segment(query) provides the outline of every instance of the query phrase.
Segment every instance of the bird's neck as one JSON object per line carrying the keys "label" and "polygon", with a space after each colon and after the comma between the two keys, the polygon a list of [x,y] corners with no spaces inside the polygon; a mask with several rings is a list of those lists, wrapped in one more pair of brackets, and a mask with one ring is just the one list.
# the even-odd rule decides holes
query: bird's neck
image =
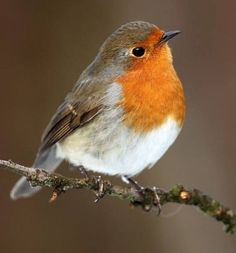
{"label": "bird's neck", "polygon": [[169,118],[173,118],[180,127],[181,127],[183,123],[185,112],[185,106],[183,89],[180,81],[175,71],[170,59],[161,60],[161,63],[156,62],[148,61],[142,65],[142,68],[138,67],[130,70],[116,80],[122,87],[123,97],[119,104],[122,108],[124,112],[124,124],[138,132],[146,132],[159,127]]}

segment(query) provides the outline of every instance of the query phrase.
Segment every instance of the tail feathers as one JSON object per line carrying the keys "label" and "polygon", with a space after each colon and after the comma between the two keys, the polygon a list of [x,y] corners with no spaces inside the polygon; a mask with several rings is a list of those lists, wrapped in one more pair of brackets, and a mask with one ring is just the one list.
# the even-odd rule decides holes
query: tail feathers
{"label": "tail feathers", "polygon": [[18,199],[19,198],[26,198],[31,196],[35,193],[39,191],[42,188],[38,186],[36,187],[31,187],[30,183],[27,181],[25,177],[21,177],[17,182],[13,188],[10,193],[10,197],[14,200]]}
{"label": "tail feathers", "polygon": [[[52,172],[57,168],[62,161],[62,159],[56,156],[56,152],[57,146],[55,145],[50,148],[42,152],[39,151],[39,152],[34,163],[32,167],[35,168],[41,168],[46,170]],[[26,179],[25,177],[21,177],[17,182],[11,191],[10,196],[11,198],[15,200],[19,198],[23,198],[30,197],[41,189],[41,187],[32,187]]]}

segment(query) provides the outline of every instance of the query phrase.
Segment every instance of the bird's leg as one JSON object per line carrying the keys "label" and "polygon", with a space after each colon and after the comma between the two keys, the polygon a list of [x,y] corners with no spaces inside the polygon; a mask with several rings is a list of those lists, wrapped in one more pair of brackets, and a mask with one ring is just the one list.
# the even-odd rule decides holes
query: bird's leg
{"label": "bird's leg", "polygon": [[[158,195],[158,189],[155,187],[151,188],[147,187],[146,188],[138,184],[138,182],[126,176],[123,179],[126,181],[134,188],[141,198],[142,199],[141,204],[144,210],[146,211],[150,211],[153,205],[154,206],[158,208],[158,215],[159,215],[161,211],[161,207],[160,198]],[[133,205],[138,204],[134,202]]]}
{"label": "bird's leg", "polygon": [[79,169],[81,174],[88,180],[92,179],[91,178],[91,177],[86,169],[81,165],[77,167],[79,168],[77,169]]}

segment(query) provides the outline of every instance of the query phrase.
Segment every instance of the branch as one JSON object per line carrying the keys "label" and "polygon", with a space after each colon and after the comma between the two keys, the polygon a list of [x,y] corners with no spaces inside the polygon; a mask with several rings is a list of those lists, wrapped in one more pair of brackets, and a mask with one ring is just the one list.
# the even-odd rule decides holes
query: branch
{"label": "branch", "polygon": [[[103,180],[101,185],[101,177],[86,177],[81,179],[75,178],[69,178],[59,174],[46,172],[46,170],[23,166],[10,161],[0,160],[0,165],[15,173],[26,177],[33,187],[36,186],[49,187],[53,189],[53,193],[50,202],[54,201],[62,192],[65,192],[71,189],[89,189],[95,191],[98,197],[102,195],[108,195],[113,197],[117,197],[122,200],[127,200],[134,206],[141,206],[144,210],[148,211],[155,205],[153,196],[148,195],[144,198],[140,196],[140,194],[132,188],[130,188],[113,185],[108,180]],[[181,185],[176,185],[168,191],[160,189],[154,188],[160,200],[160,204],[163,205],[169,203],[174,203],[192,205],[197,207],[206,214],[218,221],[222,222],[224,224],[224,228],[227,233],[236,234],[236,214],[231,210],[212,198],[208,196],[196,189],[187,189]]]}

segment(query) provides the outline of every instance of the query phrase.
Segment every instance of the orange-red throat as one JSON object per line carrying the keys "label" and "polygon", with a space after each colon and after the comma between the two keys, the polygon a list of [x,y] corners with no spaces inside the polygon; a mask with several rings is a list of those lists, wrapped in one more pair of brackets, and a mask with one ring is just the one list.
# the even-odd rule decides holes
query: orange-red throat
{"label": "orange-red throat", "polygon": [[116,82],[122,86],[123,96],[119,104],[122,108],[124,112],[124,122],[128,127],[133,129],[137,132],[148,132],[159,127],[170,117],[174,119],[180,127],[182,126],[185,113],[185,106],[183,89],[180,81],[176,73],[172,64],[172,58],[170,50],[167,44],[159,45],[157,44],[163,32],[156,28],[148,37],[147,39],[141,42],[141,45],[147,49],[146,55],[141,59],[134,59],[124,74],[116,79]]}

